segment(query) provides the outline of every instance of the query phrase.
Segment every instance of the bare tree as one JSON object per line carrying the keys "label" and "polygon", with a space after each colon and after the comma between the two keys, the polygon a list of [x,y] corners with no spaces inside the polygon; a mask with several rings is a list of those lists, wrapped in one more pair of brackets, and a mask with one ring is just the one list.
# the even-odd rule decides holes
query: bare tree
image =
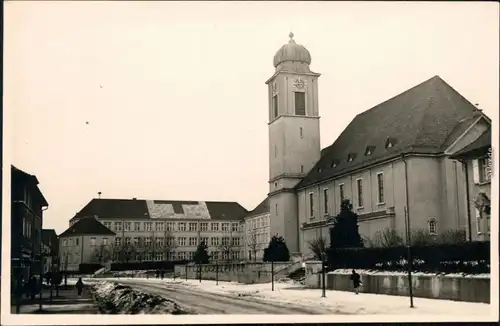
{"label": "bare tree", "polygon": [[177,247],[173,233],[165,228],[164,236],[164,240],[162,248],[159,249],[163,251],[163,252],[165,259],[168,260],[170,259],[171,255]]}
{"label": "bare tree", "polygon": [[386,228],[384,229],[376,232],[374,238],[371,244],[375,247],[379,247],[386,248],[400,246],[404,244],[404,240],[403,239],[397,232],[397,231],[391,228]]}
{"label": "bare tree", "polygon": [[443,232],[439,234],[437,238],[437,242],[441,244],[456,244],[466,242],[466,230],[464,229],[452,230],[451,229]]}
{"label": "bare tree", "polygon": [[321,237],[308,241],[309,249],[310,249],[314,255],[314,258],[321,261],[322,253],[325,252],[326,246],[326,238],[322,237]]}
{"label": "bare tree", "polygon": [[[258,248],[257,235],[255,232],[255,230],[253,230],[251,234],[246,238],[248,248],[249,248],[252,255],[253,255],[253,259],[255,261],[256,261],[257,249]],[[248,257],[251,259],[252,257]]]}
{"label": "bare tree", "polygon": [[103,244],[101,244],[94,249],[92,253],[92,259],[91,257],[92,262],[96,263],[101,264],[107,263],[108,261],[112,260],[112,252],[110,246]]}
{"label": "bare tree", "polygon": [[218,248],[221,253],[222,257],[221,256],[222,260],[227,260],[229,261],[233,259],[232,254],[234,250],[235,245],[231,237],[226,235],[222,237],[221,242],[221,243]]}

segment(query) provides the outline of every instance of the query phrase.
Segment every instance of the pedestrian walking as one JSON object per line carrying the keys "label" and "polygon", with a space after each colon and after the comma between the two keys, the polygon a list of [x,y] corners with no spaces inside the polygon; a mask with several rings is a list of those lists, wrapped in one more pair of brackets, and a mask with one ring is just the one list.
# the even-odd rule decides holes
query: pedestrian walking
{"label": "pedestrian walking", "polygon": [[353,268],[350,278],[353,283],[353,285],[356,295],[359,294],[359,286],[360,286],[362,282],[361,281],[360,276]]}
{"label": "pedestrian walking", "polygon": [[37,286],[38,286],[36,278],[33,276],[32,276],[29,281],[28,285],[28,289],[31,300],[34,300],[37,292]]}
{"label": "pedestrian walking", "polygon": [[77,292],[78,292],[78,296],[81,296],[82,294],[84,285],[81,277],[80,277],[77,282],[76,284]]}
{"label": "pedestrian walking", "polygon": [[164,279],[165,271],[162,269],[160,272],[160,276],[162,280]]}

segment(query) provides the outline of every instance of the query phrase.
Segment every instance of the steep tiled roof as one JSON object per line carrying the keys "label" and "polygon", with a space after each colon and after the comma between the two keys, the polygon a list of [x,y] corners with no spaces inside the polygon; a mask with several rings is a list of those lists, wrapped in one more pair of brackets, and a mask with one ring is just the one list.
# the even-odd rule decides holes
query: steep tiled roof
{"label": "steep tiled roof", "polygon": [[115,235],[115,233],[109,229],[92,217],[85,217],[82,218],[74,224],[61,234],[60,233],[59,237],[75,236],[88,235]]}
{"label": "steep tiled roof", "polygon": [[34,188],[39,196],[41,200],[41,204],[44,206],[48,206],[48,203],[46,199],[38,186],[39,185],[39,181],[35,175],[32,175],[18,168],[13,165],[11,165],[11,179],[13,183],[14,181],[16,176],[19,177],[23,178],[33,184]]}
{"label": "steep tiled roof", "polygon": [[491,128],[489,128],[481,134],[476,140],[462,149],[453,154],[450,158],[455,159],[459,159],[471,157],[477,157],[485,155],[488,151],[491,146]]}
{"label": "steep tiled roof", "polygon": [[205,202],[206,205],[209,211],[211,220],[243,220],[246,215],[249,212],[237,202]]}
{"label": "steep tiled roof", "polygon": [[147,204],[145,200],[133,199],[98,199],[94,198],[81,210],[71,220],[88,216],[92,216],[96,215],[100,218],[113,218],[136,219],[149,219],[149,214]]}
{"label": "steep tiled roof", "polygon": [[[480,111],[438,76],[434,77],[356,116],[353,120],[332,145],[323,150],[322,156],[315,166],[302,181],[297,184],[296,189],[308,186],[327,179],[336,177],[370,165],[402,154],[415,153],[438,154],[442,153],[450,141],[449,136],[467,128],[469,122],[472,123],[473,118],[481,115]],[[391,147],[386,146],[391,143]]]}
{"label": "steep tiled roof", "polygon": [[182,218],[209,218],[212,220],[243,220],[248,211],[238,203],[234,202],[221,202],[209,201],[205,202],[191,201],[159,200],[117,199],[94,199],[70,220],[78,219],[87,216],[92,216],[97,215],[98,219],[109,218],[131,219]]}
{"label": "steep tiled roof", "polygon": [[258,204],[255,208],[248,213],[247,216],[252,216],[261,215],[267,213],[269,213],[270,210],[269,205],[269,201],[267,196],[262,202]]}

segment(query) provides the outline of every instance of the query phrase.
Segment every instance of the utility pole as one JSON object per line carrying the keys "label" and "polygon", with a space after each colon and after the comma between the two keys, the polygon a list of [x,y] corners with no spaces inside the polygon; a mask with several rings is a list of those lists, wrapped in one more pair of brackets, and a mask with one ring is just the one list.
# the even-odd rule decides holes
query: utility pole
{"label": "utility pole", "polygon": [[324,251],[323,251],[321,255],[322,261],[322,297],[326,297],[326,278],[325,261],[325,257],[326,255]]}
{"label": "utility pole", "polygon": [[272,285],[272,291],[274,291],[274,257],[272,257],[271,262],[271,269]]}
{"label": "utility pole", "polygon": [[412,308],[414,307],[413,300],[412,278],[412,264],[411,245],[411,241],[410,222],[407,208],[406,205],[404,209],[405,215],[406,232],[407,244],[407,249],[408,271],[408,282],[410,301],[410,307]]}
{"label": "utility pole", "polygon": [[43,260],[44,254],[43,256],[42,249],[43,245],[41,241],[41,235],[40,237],[40,250],[39,254],[40,264],[40,282],[39,280],[40,285],[39,302],[39,310],[42,311],[43,297],[42,293],[43,287],[43,269],[44,265]]}
{"label": "utility pole", "polygon": [[216,260],[216,285],[218,285],[218,260]]}

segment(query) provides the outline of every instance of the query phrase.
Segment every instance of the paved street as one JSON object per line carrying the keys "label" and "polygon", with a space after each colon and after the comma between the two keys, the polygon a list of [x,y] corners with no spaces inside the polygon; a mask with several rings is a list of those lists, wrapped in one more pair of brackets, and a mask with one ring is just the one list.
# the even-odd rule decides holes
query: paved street
{"label": "paved street", "polygon": [[182,307],[198,314],[326,314],[331,312],[310,307],[303,307],[296,305],[265,302],[260,301],[254,298],[244,297],[239,297],[235,295],[225,294],[215,294],[204,291],[197,290],[180,285],[172,284],[150,283],[147,284],[143,281],[136,281],[128,279],[116,280],[122,284],[126,285],[143,292],[160,295],[176,302]]}
{"label": "paved street", "polygon": [[[86,289],[84,291],[82,297],[78,297],[76,291],[73,287],[69,289],[64,289],[59,291],[59,296],[55,298],[55,290],[53,293],[53,298],[50,302],[50,292],[48,289],[44,289],[42,293],[42,307],[43,311],[39,313],[39,297],[38,294],[35,300],[25,299],[22,300],[20,312],[22,314],[34,314],[38,313],[47,314],[93,314],[97,313],[97,310],[90,295]],[[11,300],[11,313],[16,314],[16,304],[15,300]]]}

